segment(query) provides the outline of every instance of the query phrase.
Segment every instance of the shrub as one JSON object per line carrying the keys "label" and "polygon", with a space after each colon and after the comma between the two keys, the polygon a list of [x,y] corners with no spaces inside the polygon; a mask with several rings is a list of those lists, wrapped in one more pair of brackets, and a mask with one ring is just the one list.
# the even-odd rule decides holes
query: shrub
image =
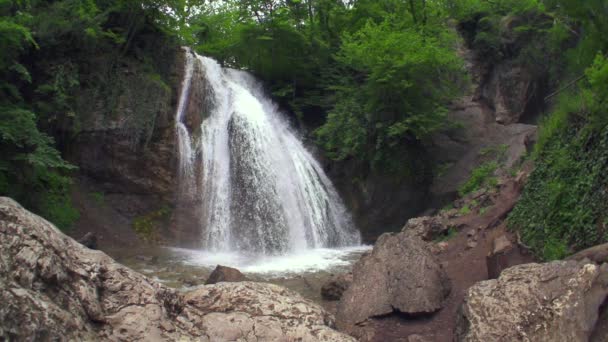
{"label": "shrub", "polygon": [[484,163],[477,168],[473,170],[470,179],[459,188],[459,194],[462,196],[475,191],[481,188],[482,186],[496,184],[496,180],[492,178],[494,173],[498,167],[498,163],[495,161],[491,161]]}

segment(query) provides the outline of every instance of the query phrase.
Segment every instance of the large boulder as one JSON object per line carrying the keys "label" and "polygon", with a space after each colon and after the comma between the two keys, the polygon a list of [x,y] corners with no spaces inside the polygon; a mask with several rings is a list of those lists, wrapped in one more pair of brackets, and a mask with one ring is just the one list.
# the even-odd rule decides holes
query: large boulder
{"label": "large boulder", "polygon": [[371,317],[389,314],[395,311],[412,315],[430,314],[442,308],[444,300],[450,293],[450,284],[445,272],[427,248],[426,243],[414,236],[406,233],[397,234],[383,234],[376,243],[371,253],[364,255],[354,267],[352,284],[344,293],[338,305],[337,318],[338,327],[347,331],[354,325],[362,322]]}
{"label": "large boulder", "polygon": [[215,284],[221,282],[240,282],[248,280],[246,276],[241,273],[238,269],[220,265],[217,265],[216,267],[209,276],[205,283],[207,285]]}
{"label": "large boulder", "polygon": [[504,270],[498,279],[479,282],[467,291],[462,306],[457,329],[457,341],[473,342],[510,341],[566,342],[587,341],[592,333],[598,317],[598,310],[608,294],[608,265],[600,266],[583,262],[571,261],[558,261],[544,264],[527,264],[517,266]]}
{"label": "large boulder", "polygon": [[205,331],[211,341],[319,341],[350,341],[350,338],[336,332],[328,327],[334,325],[334,318],[319,306],[314,304],[291,291],[276,285],[251,282],[240,282],[238,283],[223,283],[202,287],[185,295],[185,300],[188,305],[182,315]]}
{"label": "large boulder", "polygon": [[223,283],[202,288],[186,294],[181,294],[119,264],[102,252],[88,249],[60,232],[47,221],[27,211],[11,199],[0,197],[0,313],[0,340],[61,340],[88,341],[101,340],[124,341],[211,341],[236,340],[235,336],[244,341],[277,340],[338,341],[352,341],[352,338],[332,330],[333,318],[319,306],[286,289],[274,285],[257,283]]}

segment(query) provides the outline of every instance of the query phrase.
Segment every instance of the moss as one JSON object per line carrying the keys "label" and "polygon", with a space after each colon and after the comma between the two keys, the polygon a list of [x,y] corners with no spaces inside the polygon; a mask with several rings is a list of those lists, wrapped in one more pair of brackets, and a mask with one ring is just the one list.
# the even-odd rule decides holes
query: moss
{"label": "moss", "polygon": [[160,209],[138,217],[132,221],[132,226],[137,235],[142,239],[147,242],[157,243],[161,241],[161,235],[159,230],[159,225],[167,222],[171,215],[171,211],[168,207],[164,207]]}

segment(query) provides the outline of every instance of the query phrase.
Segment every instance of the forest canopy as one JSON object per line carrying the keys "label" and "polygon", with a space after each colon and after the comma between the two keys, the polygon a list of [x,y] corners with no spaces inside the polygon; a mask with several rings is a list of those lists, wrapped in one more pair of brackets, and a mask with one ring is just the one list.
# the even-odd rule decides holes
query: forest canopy
{"label": "forest canopy", "polygon": [[[62,158],[63,149],[77,133],[82,113],[78,110],[79,90],[89,85],[90,56],[108,54],[117,61],[128,57],[148,64],[146,55],[158,51],[148,41],[159,38],[166,49],[187,44],[200,53],[216,58],[223,65],[250,71],[260,78],[278,103],[304,126],[314,131],[313,138],[330,158],[337,160],[353,159],[371,167],[399,171],[408,161],[407,151],[410,146],[423,144],[429,135],[452,124],[446,120],[447,106],[467,84],[462,59],[458,53],[459,46],[468,42],[490,60],[502,58],[501,39],[503,18],[523,17],[527,19],[516,29],[519,34],[528,34],[546,45],[546,51],[562,51],[563,58],[550,64],[568,72],[552,71],[557,79],[586,74],[586,95],[594,91],[593,105],[602,108],[607,85],[603,82],[608,35],[607,6],[604,0],[226,0],[219,1],[202,0],[0,0],[0,154],[0,194],[12,196],[66,229],[78,215],[71,206],[68,194],[71,176],[76,168]],[[588,109],[589,121],[604,123],[605,111]],[[539,49],[521,55],[544,68]],[[157,65],[148,67],[153,78],[159,73]],[[470,32],[465,30],[472,25],[476,28]]]}

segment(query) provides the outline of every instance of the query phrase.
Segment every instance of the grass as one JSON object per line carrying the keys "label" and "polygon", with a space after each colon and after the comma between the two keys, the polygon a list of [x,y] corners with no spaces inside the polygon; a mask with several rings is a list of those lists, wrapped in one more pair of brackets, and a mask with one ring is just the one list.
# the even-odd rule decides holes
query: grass
{"label": "grass", "polygon": [[497,183],[497,179],[493,176],[498,167],[498,161],[490,161],[480,165],[480,166],[472,171],[471,176],[468,181],[461,186],[458,193],[462,196],[473,192],[480,189],[483,185],[495,186]]}

